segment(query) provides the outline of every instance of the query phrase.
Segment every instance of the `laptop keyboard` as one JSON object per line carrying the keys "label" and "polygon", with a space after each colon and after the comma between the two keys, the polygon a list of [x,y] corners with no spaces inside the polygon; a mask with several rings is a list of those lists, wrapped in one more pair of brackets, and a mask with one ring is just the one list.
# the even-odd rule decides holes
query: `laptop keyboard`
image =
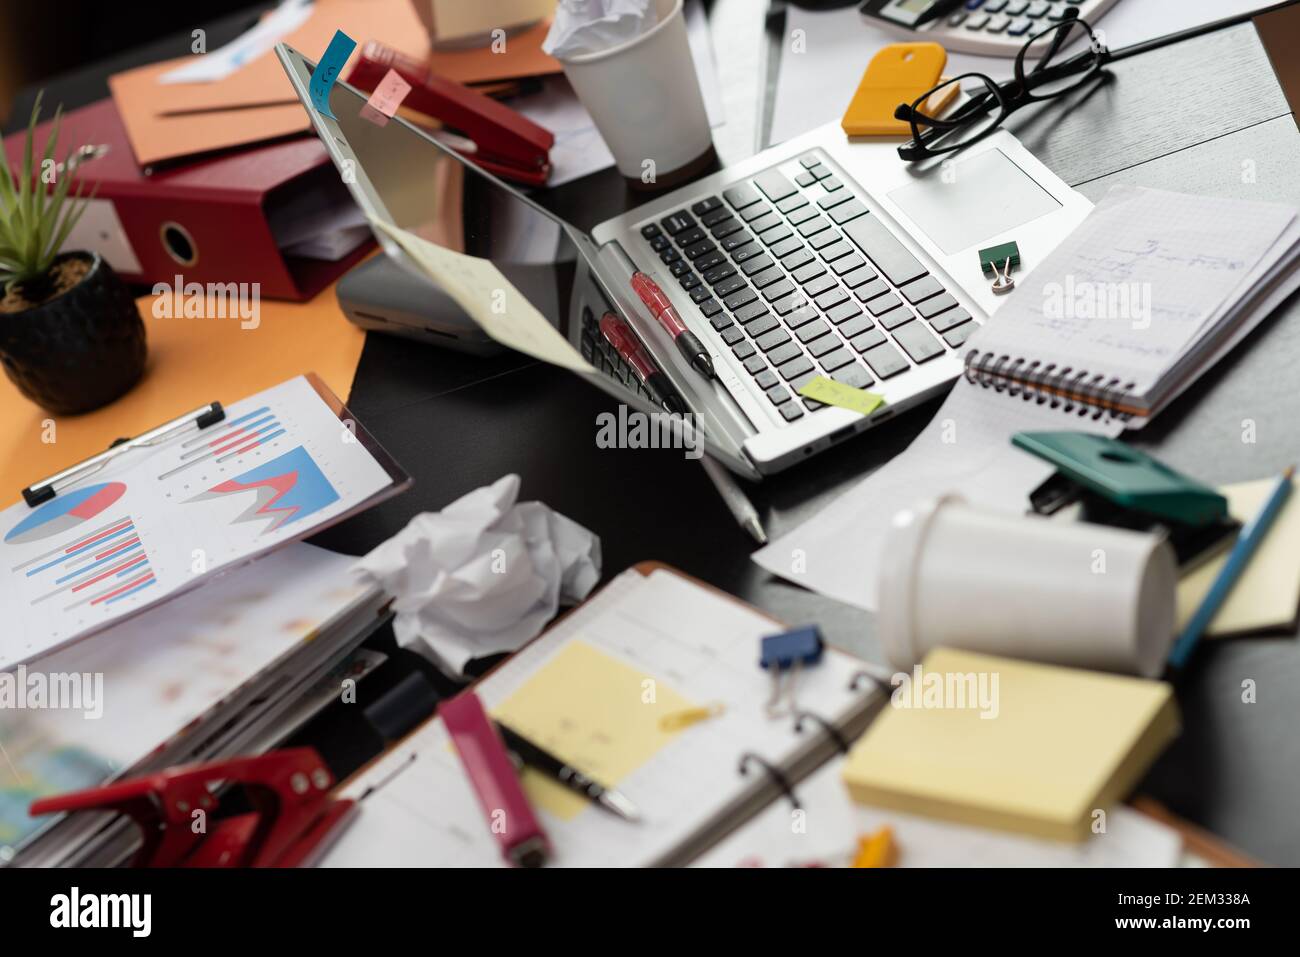
{"label": "laptop keyboard", "polygon": [[790,423],[823,405],[797,395],[798,389],[818,374],[863,389],[961,346],[978,324],[827,165],[820,151],[812,151],[786,167],[767,170],[642,227],[641,234],[710,323],[713,336],[729,349],[784,419]]}

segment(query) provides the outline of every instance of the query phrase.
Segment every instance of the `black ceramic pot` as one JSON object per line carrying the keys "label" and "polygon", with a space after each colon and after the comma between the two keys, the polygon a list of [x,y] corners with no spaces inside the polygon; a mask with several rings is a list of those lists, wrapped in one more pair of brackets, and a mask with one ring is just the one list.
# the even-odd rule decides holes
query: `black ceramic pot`
{"label": "black ceramic pot", "polygon": [[59,261],[75,257],[90,263],[90,270],[79,284],[56,297],[21,313],[0,313],[0,360],[8,376],[23,394],[52,414],[71,414],[90,411],[109,403],[129,390],[142,377],[146,355],[145,329],[136,304],[127,287],[98,253],[73,252],[61,255]]}

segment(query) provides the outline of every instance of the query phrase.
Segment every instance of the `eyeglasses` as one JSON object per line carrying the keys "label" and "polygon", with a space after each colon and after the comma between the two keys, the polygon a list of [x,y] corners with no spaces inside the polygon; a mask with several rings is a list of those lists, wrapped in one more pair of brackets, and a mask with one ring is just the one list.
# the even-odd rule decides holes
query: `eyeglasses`
{"label": "eyeglasses", "polygon": [[[1048,100],[1067,94],[1092,80],[1113,57],[1088,24],[1070,11],[1071,16],[1030,37],[1015,57],[1014,78],[1000,85],[982,73],[967,73],[947,81],[915,100],[911,105],[902,104],[895,110],[895,117],[910,122],[913,140],[897,149],[901,159],[913,162],[959,150],[989,135],[1015,111],[1031,103]],[[928,112],[928,102],[946,103],[957,90],[967,94],[967,99],[949,116],[941,118]],[[1083,41],[1088,48],[1066,57],[1061,53]]]}

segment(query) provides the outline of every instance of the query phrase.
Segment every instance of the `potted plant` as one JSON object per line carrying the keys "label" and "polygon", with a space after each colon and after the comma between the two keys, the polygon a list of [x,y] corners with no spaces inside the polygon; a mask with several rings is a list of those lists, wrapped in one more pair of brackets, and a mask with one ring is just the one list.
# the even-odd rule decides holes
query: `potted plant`
{"label": "potted plant", "polygon": [[[57,111],[39,164],[35,159],[34,142],[41,100],[38,95],[28,126],[21,171],[12,172],[0,140],[0,363],[21,392],[51,413],[68,414],[88,411],[111,402],[136,384],[144,370],[146,351],[144,324],[128,288],[99,254],[85,251],[63,251],[63,246],[93,195],[83,198],[81,183],[72,191],[76,160],[65,156],[61,164],[55,160],[61,110]],[[46,192],[51,178],[55,188]]]}

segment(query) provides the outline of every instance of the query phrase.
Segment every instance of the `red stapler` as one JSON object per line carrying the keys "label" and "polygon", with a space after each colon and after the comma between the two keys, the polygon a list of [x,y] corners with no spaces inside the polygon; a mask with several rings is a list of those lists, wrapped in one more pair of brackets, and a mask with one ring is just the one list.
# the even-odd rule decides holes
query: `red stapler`
{"label": "red stapler", "polygon": [[[174,768],[101,787],[37,800],[30,807],[31,816],[65,812],[110,810],[129,815],[141,830],[142,842],[132,867],[294,867],[310,863],[332,833],[348,819],[356,802],[329,797],[335,779],[313,748],[293,748],[258,756]],[[211,787],[218,783],[241,785],[254,811],[217,819],[218,800]],[[195,826],[202,814],[203,827]]]}
{"label": "red stapler", "polygon": [[354,87],[372,93],[391,68],[412,86],[402,104],[443,123],[473,142],[475,149],[457,149],[469,159],[494,175],[531,185],[544,185],[550,173],[549,151],[555,141],[553,134],[507,106],[461,84],[430,73],[424,64],[379,42],[370,41],[365,44],[348,80]]}

